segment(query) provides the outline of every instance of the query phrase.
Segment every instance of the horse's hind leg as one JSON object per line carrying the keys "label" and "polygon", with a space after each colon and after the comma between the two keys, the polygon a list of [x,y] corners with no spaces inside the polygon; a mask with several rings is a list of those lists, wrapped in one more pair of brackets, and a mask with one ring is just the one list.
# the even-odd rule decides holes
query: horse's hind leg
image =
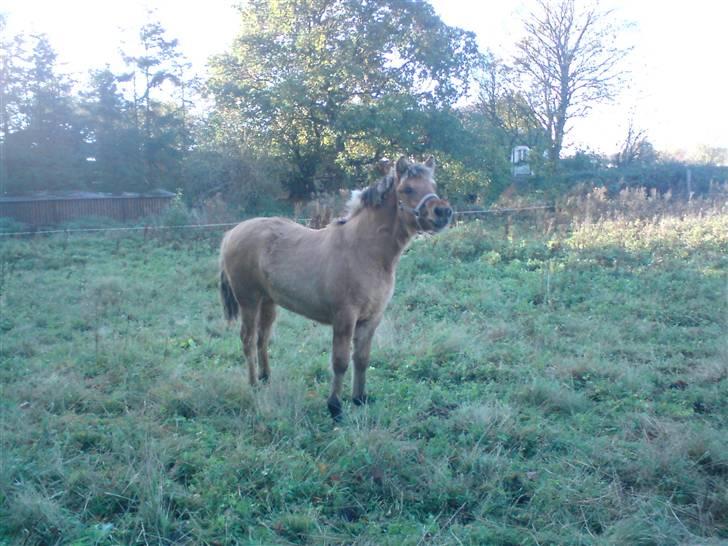
{"label": "horse's hind leg", "polygon": [[258,335],[258,322],[260,307],[260,300],[253,302],[247,302],[240,305],[240,309],[242,317],[242,323],[240,335],[243,346],[243,350],[248,369],[249,382],[252,387],[257,384],[257,351],[256,342]]}
{"label": "horse's hind leg", "polygon": [[264,300],[261,304],[259,316],[257,346],[258,356],[259,372],[258,379],[264,382],[268,381],[270,377],[270,369],[268,355],[268,345],[272,331],[272,327],[276,317],[276,304],[271,300]]}

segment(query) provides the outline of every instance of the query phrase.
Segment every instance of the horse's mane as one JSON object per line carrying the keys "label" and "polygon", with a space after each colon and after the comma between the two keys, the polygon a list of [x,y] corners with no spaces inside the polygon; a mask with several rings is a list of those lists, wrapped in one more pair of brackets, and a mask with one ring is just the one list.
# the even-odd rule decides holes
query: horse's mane
{"label": "horse's mane", "polygon": [[393,168],[385,175],[368,187],[364,189],[353,190],[349,199],[346,205],[344,220],[348,220],[365,208],[373,208],[381,205],[387,194],[395,186],[396,177]]}
{"label": "horse's mane", "polygon": [[[381,205],[384,201],[388,193],[396,186],[397,176],[394,164],[389,169],[387,173],[367,188],[361,189],[353,190],[345,208],[345,213],[338,223],[344,223],[353,217],[362,210],[366,208],[375,208]],[[433,169],[421,163],[411,163],[407,167],[400,175],[400,179],[411,177],[433,178]]]}

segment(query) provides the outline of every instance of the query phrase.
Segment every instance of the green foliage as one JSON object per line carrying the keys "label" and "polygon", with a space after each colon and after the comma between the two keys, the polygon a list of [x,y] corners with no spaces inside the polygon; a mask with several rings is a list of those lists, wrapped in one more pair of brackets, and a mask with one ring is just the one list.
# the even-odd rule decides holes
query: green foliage
{"label": "green foliage", "polygon": [[542,153],[548,145],[548,136],[534,112],[521,87],[514,83],[513,69],[497,59],[489,57],[482,73],[478,76],[479,92],[476,102],[465,110],[466,120],[471,132],[475,137],[479,155],[484,157],[489,175],[495,186],[489,190],[494,198],[507,186],[512,183],[510,156],[515,145],[527,145],[530,150],[528,163],[532,171],[537,173],[544,170],[541,161]]}
{"label": "green foliage", "polygon": [[179,183],[182,161],[190,143],[186,112],[190,105],[189,94],[182,91],[191,84],[185,70],[189,68],[179,52],[176,40],[166,40],[164,30],[159,23],[148,23],[140,31],[141,55],[124,57],[130,71],[125,74],[113,74],[108,67],[91,71],[89,88],[73,95],[71,80],[58,70],[55,51],[45,36],[29,38],[21,34],[13,37],[1,36],[0,47],[2,54],[0,93],[3,107],[0,128],[3,141],[3,158],[0,174],[0,191],[18,193],[39,190],[68,189],[87,189],[116,192],[149,190],[164,187],[173,188]]}
{"label": "green foliage", "polygon": [[164,211],[160,220],[162,225],[168,227],[180,227],[197,223],[195,217],[185,203],[183,196],[182,191],[178,190],[175,196],[171,201],[170,205]]}
{"label": "green foliage", "polygon": [[241,210],[249,214],[255,212],[272,212],[281,206],[278,202],[283,191],[279,179],[281,171],[276,161],[264,154],[257,155],[244,145],[238,142],[238,136],[227,139],[230,135],[224,134],[224,121],[215,114],[200,120],[194,125],[192,135],[198,145],[188,152],[182,165],[182,179],[185,196],[189,204],[205,205],[206,201],[218,199],[226,204],[235,214],[234,219]]}
{"label": "green foliage", "polygon": [[[728,537],[727,367],[725,287],[728,223],[725,213],[676,209],[656,218],[626,217],[556,225],[548,218],[536,223],[513,223],[506,233],[499,219],[461,224],[439,235],[415,240],[400,262],[396,292],[375,339],[368,381],[376,403],[359,408],[346,404],[347,422],[334,427],[325,408],[329,377],[330,330],[281,310],[271,350],[272,382],[253,390],[246,384],[237,329],[224,325],[216,291],[218,234],[183,238],[79,236],[0,240],[0,261],[3,265],[0,307],[0,542],[36,544],[63,542],[79,544],[125,543],[380,544],[504,544],[719,543]],[[37,286],[55,297],[38,299]]]}
{"label": "green foliage", "polygon": [[[46,36],[11,35],[0,20],[0,130],[0,194],[59,189],[117,192],[183,188],[188,206],[204,210],[211,200],[228,204],[223,216],[283,211],[321,194],[369,183],[372,165],[383,157],[436,155],[440,188],[459,207],[488,205],[507,187],[521,186],[549,198],[558,197],[582,183],[606,186],[611,194],[636,186],[676,196],[705,195],[726,181],[725,150],[707,146],[700,150],[696,166],[659,157],[642,132],[631,126],[622,149],[613,161],[585,151],[564,160],[559,171],[550,168],[542,153],[560,154],[560,141],[571,117],[585,113],[593,101],[603,99],[614,86],[619,51],[599,40],[617,30],[607,12],[575,12],[571,1],[541,6],[554,17],[526,20],[528,35],[518,46],[521,56],[513,67],[478,51],[473,34],[445,24],[428,2],[336,0],[255,0],[241,5],[241,32],[229,50],[211,61],[211,77],[204,84],[192,72],[177,43],[158,21],[150,20],[140,28],[135,43],[125,43],[120,73],[103,66],[90,71],[88,82],[75,82],[59,68],[55,51]],[[514,144],[530,146],[529,166],[538,175],[514,184],[509,156]],[[567,74],[558,73],[553,57],[560,49],[568,53]],[[478,99],[461,106],[475,80],[479,86]],[[566,41],[541,50],[557,34]],[[203,94],[214,101],[210,106],[194,103]],[[583,42],[574,43],[576,29],[584,29]],[[534,74],[540,58],[544,74]],[[565,99],[561,93],[579,83]],[[558,33],[544,33],[552,24]]]}
{"label": "green foliage", "polygon": [[710,199],[724,194],[728,185],[728,167],[716,165],[698,164],[659,157],[648,161],[636,160],[623,165],[615,164],[608,157],[586,150],[579,150],[571,156],[562,159],[559,173],[552,175],[547,175],[537,169],[535,175],[523,183],[531,192],[538,191],[553,199],[565,198],[583,192],[584,188],[603,187],[609,197],[615,197],[623,191],[632,192],[644,192],[651,197],[668,200],[676,198],[686,202],[693,198]]}
{"label": "green foliage", "polygon": [[8,217],[0,217],[0,232],[5,233],[24,231],[28,228],[24,223],[20,222]]}
{"label": "green foliage", "polygon": [[71,81],[65,76],[58,74],[56,68],[56,54],[45,35],[41,35],[33,39],[31,50],[24,37],[17,37],[13,40],[2,40],[3,58],[3,82],[0,91],[3,101],[2,123],[3,153],[2,162],[3,192],[17,192],[42,189],[57,189],[65,187],[68,180],[80,179],[80,185],[85,185],[86,178],[82,166],[85,161],[85,144],[81,130],[81,122],[71,92]]}
{"label": "green foliage", "polygon": [[90,88],[84,95],[84,107],[86,112],[85,129],[92,138],[89,147],[89,157],[93,157],[94,161],[89,163],[91,187],[103,191],[143,191],[149,189],[144,183],[144,172],[140,146],[141,138],[134,119],[134,112],[132,106],[124,97],[121,91],[118,77],[107,68],[91,72]]}
{"label": "green foliage", "polygon": [[154,189],[160,187],[172,187],[180,177],[181,165],[187,147],[190,143],[186,115],[189,102],[185,97],[184,90],[190,83],[186,72],[189,66],[178,48],[178,40],[166,37],[166,31],[158,21],[150,21],[141,27],[139,34],[138,54],[123,54],[129,72],[116,78],[120,81],[133,83],[133,99],[127,109],[133,116],[137,152],[133,158],[140,162],[137,168],[141,170],[139,183],[146,189]]}
{"label": "green foliage", "polygon": [[[264,149],[283,160],[288,170],[283,181],[293,198],[309,197],[315,191],[335,189],[343,173],[350,169],[359,172],[362,166],[373,162],[389,150],[416,152],[418,147],[409,146],[412,140],[424,137],[413,129],[411,122],[455,101],[466,92],[470,71],[479,59],[473,35],[443,24],[429,4],[388,2],[364,3],[352,0],[300,2],[273,2],[262,0],[247,4],[242,10],[243,27],[232,51],[213,62],[214,75],[209,85],[216,97],[219,113],[234,131],[246,134],[252,148]],[[432,145],[425,144],[427,150],[437,149]]]}

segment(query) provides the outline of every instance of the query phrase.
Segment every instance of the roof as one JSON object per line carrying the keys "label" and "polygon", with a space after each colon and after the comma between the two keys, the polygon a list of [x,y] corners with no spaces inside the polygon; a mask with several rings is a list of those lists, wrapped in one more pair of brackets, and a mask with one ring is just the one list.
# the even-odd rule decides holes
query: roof
{"label": "roof", "polygon": [[47,201],[79,200],[104,199],[125,199],[148,198],[173,198],[175,194],[166,190],[161,189],[157,189],[149,192],[141,193],[128,192],[116,193],[89,192],[87,191],[47,191],[31,192],[21,195],[10,195],[0,196],[0,203]]}

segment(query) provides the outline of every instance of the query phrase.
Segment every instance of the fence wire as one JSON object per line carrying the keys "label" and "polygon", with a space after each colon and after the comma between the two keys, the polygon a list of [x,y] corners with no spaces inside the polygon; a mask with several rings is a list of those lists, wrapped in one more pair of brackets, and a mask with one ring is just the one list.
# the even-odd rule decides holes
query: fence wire
{"label": "fence wire", "polygon": [[[160,230],[197,229],[207,228],[230,227],[235,226],[241,222],[232,222],[230,223],[188,224],[184,225],[174,226],[153,225],[141,226],[95,228],[81,228],[6,232],[0,232],[0,237],[63,234],[102,232],[118,232],[141,231],[150,232]],[[540,205],[536,206],[515,208],[500,208],[477,210],[454,211],[454,216],[486,215],[488,214],[513,213],[528,211],[553,209],[554,205]],[[312,218],[296,218],[295,221],[302,223],[308,223]]]}

